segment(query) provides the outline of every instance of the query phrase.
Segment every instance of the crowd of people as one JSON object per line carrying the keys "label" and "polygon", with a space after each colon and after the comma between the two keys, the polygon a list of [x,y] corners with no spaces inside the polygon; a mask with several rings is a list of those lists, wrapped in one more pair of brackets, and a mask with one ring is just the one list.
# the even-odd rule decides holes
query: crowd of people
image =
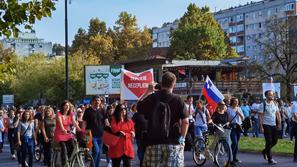
{"label": "crowd of people", "polygon": [[[90,104],[75,106],[69,101],[63,101],[58,109],[51,106],[40,106],[35,109],[12,108],[8,111],[0,110],[0,152],[2,152],[4,136],[8,136],[10,147],[11,159],[17,159],[19,166],[33,166],[34,147],[38,144],[43,145],[44,165],[51,166],[52,148],[57,144],[61,149],[61,157],[62,165],[66,165],[66,158],[70,156],[74,148],[76,138],[81,147],[90,147],[95,167],[99,167],[101,154],[106,154],[107,166],[119,167],[122,161],[124,167],[129,167],[134,156],[134,140],[137,146],[137,156],[140,161],[140,166],[148,167],[163,166],[184,166],[184,152],[187,148],[187,141],[196,138],[203,138],[203,132],[207,132],[211,123],[225,125],[230,131],[227,140],[232,152],[231,165],[235,166],[242,161],[237,158],[241,136],[259,137],[263,132],[266,144],[262,151],[263,157],[270,164],[278,163],[272,157],[271,148],[276,145],[278,139],[287,137],[292,140],[295,136],[294,162],[297,162],[297,107],[288,101],[284,102],[280,99],[275,99],[273,91],[265,91],[265,101],[258,98],[253,102],[235,97],[227,98],[219,103],[215,109],[210,106],[203,100],[199,99],[194,103],[194,98],[189,95],[184,102],[181,97],[172,93],[177,79],[173,73],[167,72],[162,76],[161,86],[158,90],[151,84],[144,95],[135,103],[130,106],[125,102],[117,102],[109,105],[105,103],[105,98],[97,95],[93,97]],[[105,145],[102,136],[106,131],[119,137],[117,143],[111,146]],[[75,128],[76,136],[72,133]]]}

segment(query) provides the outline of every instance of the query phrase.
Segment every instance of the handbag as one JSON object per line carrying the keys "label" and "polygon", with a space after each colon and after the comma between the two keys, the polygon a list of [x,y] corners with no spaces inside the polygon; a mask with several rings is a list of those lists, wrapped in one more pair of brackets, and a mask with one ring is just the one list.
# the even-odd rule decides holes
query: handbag
{"label": "handbag", "polygon": [[104,131],[102,136],[102,140],[105,145],[112,146],[116,146],[116,145],[118,142],[120,138],[120,137],[113,134],[107,131]]}

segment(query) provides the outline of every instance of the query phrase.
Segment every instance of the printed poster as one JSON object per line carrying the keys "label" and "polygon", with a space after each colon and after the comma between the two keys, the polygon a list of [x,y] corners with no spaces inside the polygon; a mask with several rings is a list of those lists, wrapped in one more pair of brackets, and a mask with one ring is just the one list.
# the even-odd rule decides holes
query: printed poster
{"label": "printed poster", "polygon": [[153,83],[153,69],[148,70],[140,73],[134,73],[124,69],[122,69],[121,89],[121,100],[138,100],[146,91],[150,83]]}
{"label": "printed poster", "polygon": [[122,65],[110,65],[112,66],[107,65],[103,65],[101,66],[85,66],[85,79],[86,95],[93,95],[100,94],[98,95],[116,94],[120,94],[121,74]]}

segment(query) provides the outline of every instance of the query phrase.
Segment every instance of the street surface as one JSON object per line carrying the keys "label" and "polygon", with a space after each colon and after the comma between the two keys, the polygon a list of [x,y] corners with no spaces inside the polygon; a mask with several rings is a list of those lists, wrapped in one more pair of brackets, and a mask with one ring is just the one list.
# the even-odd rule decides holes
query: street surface
{"label": "street surface", "polygon": [[[243,162],[239,164],[236,166],[243,167],[265,167],[269,166],[278,167],[297,167],[297,163],[292,162],[293,158],[288,156],[274,156],[274,159],[279,163],[275,165],[268,165],[266,161],[264,161],[262,156],[261,154],[243,153],[239,153],[239,154],[238,158]],[[0,167],[17,167],[17,160],[12,160],[10,156],[9,149],[9,147],[6,143],[3,150],[3,153],[0,153]],[[195,167],[195,164],[192,158],[191,152],[185,152],[185,167]],[[104,167],[108,166],[106,164],[105,155],[102,155],[101,161],[101,165],[100,166]],[[215,166],[213,162],[209,161],[207,161],[204,166],[205,167],[213,167]],[[132,162],[132,166],[139,166],[139,162],[137,158],[133,158],[135,159]],[[42,162],[34,162],[34,167],[43,167]]]}

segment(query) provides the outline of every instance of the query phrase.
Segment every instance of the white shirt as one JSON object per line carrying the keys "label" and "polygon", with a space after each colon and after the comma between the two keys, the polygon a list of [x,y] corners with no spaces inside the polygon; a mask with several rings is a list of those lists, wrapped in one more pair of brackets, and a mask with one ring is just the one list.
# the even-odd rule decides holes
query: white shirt
{"label": "white shirt", "polygon": [[297,121],[294,116],[294,113],[296,116],[297,112],[297,105],[295,102],[292,106],[291,111],[292,117],[292,121],[297,122]]}
{"label": "white shirt", "polygon": [[257,113],[254,115],[255,116],[253,117],[258,119],[258,114],[260,107],[261,104],[259,103],[253,103],[251,107],[251,110],[255,111]]}
{"label": "white shirt", "polygon": [[267,104],[267,103],[265,100],[266,106],[266,111],[262,111],[264,110],[264,106],[263,103],[261,104],[260,105],[259,113],[262,113],[262,120],[263,125],[277,126],[276,125],[276,111],[278,111],[278,107],[276,103],[274,102],[271,104]]}
{"label": "white shirt", "polygon": [[188,113],[189,111],[190,110],[189,117],[188,116],[189,120],[194,120],[193,115],[193,114],[195,111],[192,103],[190,106],[190,108],[189,110],[189,104],[185,103],[185,105]]}

